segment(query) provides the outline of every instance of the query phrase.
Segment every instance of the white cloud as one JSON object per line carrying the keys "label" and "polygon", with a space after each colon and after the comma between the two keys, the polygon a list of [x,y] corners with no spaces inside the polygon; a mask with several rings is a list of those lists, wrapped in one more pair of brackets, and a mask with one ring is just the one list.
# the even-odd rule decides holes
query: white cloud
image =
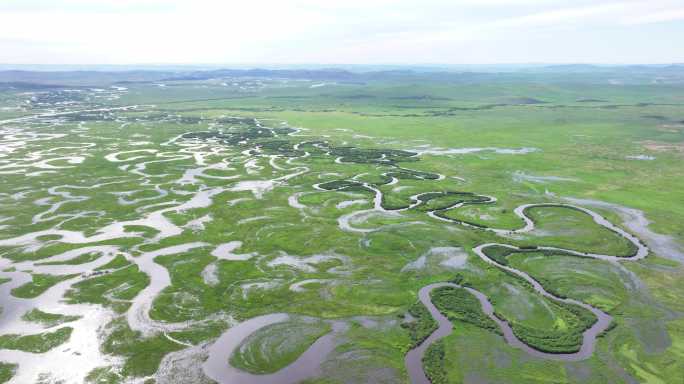
{"label": "white cloud", "polygon": [[[684,19],[684,11],[679,0],[568,1],[558,0],[434,0],[430,1],[348,0],[343,2],[254,0],[246,2],[199,0],[190,1],[174,0],[5,0],[0,5],[0,48],[5,52],[3,60],[17,62],[52,63],[126,63],[165,62],[199,63],[216,62],[325,62],[334,63],[367,62],[404,62],[457,61],[466,55],[451,51],[465,47],[479,52],[476,58],[506,62],[513,58],[490,50],[489,58],[477,44],[490,48],[500,44],[517,45],[517,41],[541,41],[540,35],[561,40],[571,37],[573,32],[600,31],[610,28],[623,30],[625,36],[648,25]],[[551,50],[540,46],[536,51],[528,51],[529,61],[544,60],[544,55]],[[684,38],[681,26],[669,39]],[[588,41],[586,50],[590,50],[601,41]],[[581,49],[573,54],[581,57]]]}
{"label": "white cloud", "polygon": [[624,20],[624,24],[633,25],[646,24],[668,22],[673,21],[684,20],[684,8],[680,8],[678,9],[669,9],[662,11],[636,15],[629,17]]}

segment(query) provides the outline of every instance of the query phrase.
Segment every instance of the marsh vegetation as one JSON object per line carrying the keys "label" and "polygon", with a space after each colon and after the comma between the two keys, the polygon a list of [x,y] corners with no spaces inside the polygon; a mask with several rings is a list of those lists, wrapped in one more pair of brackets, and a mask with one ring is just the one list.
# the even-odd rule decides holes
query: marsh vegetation
{"label": "marsh vegetation", "polygon": [[[179,78],[163,84],[135,83],[104,88],[24,87],[0,88],[1,103],[22,108],[0,111],[0,295],[0,379],[14,383],[53,382],[223,382],[238,376],[242,381],[283,383],[406,382],[415,379],[404,359],[413,349],[425,347],[417,368],[432,383],[481,382],[539,383],[665,382],[681,373],[682,307],[683,211],[677,191],[682,191],[681,142],[682,96],[678,88],[661,85],[623,86],[497,82],[487,85],[433,81],[410,85],[403,80],[312,87],[313,81],[273,79],[208,80]],[[420,290],[442,281],[454,284],[433,289],[422,301]],[[656,154],[651,162],[624,157]],[[231,345],[231,354],[217,347]]]}

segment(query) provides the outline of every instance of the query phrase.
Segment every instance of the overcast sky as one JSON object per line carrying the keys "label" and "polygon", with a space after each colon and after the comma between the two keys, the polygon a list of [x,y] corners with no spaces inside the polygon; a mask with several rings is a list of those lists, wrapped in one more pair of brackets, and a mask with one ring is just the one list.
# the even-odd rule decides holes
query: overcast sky
{"label": "overcast sky", "polygon": [[659,63],[684,62],[684,0],[394,0],[245,0],[0,0],[0,63],[19,64],[147,64],[151,63],[218,64],[280,63],[357,64],[427,64],[560,63]]}

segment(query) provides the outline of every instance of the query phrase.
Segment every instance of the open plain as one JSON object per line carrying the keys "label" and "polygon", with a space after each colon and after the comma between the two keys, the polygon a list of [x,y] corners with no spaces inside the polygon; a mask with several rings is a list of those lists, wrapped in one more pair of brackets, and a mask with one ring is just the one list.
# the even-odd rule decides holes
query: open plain
{"label": "open plain", "polygon": [[120,74],[79,80],[78,74],[0,85],[0,383],[300,383],[677,383],[684,375],[684,166],[684,93],[680,83],[655,82],[632,73],[575,75],[556,72],[504,76],[427,74],[266,71],[199,72],[188,75],[150,73],[133,81]]}

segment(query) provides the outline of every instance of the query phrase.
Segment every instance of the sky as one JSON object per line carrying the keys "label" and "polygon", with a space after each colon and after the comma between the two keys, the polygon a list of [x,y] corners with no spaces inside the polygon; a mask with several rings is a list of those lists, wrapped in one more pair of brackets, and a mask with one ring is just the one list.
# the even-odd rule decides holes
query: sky
{"label": "sky", "polygon": [[0,0],[0,64],[376,64],[494,64],[527,63],[602,63],[611,64],[684,62],[684,0],[378,0],[105,0]]}

